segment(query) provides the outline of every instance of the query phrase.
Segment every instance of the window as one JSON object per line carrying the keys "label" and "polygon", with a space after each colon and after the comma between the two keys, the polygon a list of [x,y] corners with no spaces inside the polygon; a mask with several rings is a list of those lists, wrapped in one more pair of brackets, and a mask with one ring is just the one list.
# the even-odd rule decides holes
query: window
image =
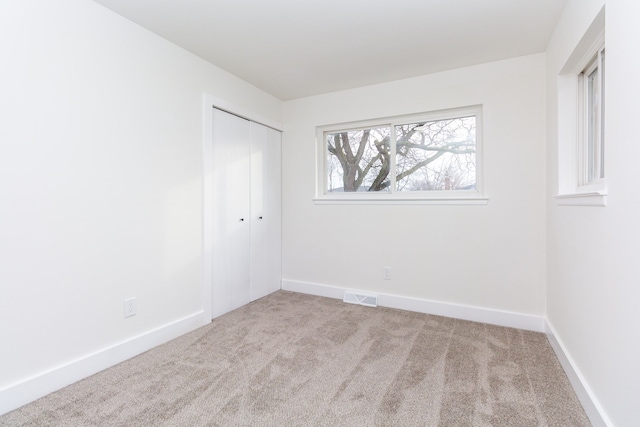
{"label": "window", "polygon": [[318,200],[370,200],[439,200],[480,199],[480,180],[479,167],[481,132],[481,106],[367,121],[318,127],[319,155]]}
{"label": "window", "polygon": [[582,147],[579,162],[581,166],[579,181],[580,186],[599,184],[604,178],[604,65],[605,53],[604,48],[600,48],[595,56],[579,75],[579,80],[582,102],[582,118],[581,122],[582,134]]}
{"label": "window", "polygon": [[557,86],[558,128],[558,194],[554,196],[558,205],[581,206],[607,206],[607,194],[605,178],[605,152],[606,148],[605,133],[605,7],[603,6],[574,48],[558,75]]}

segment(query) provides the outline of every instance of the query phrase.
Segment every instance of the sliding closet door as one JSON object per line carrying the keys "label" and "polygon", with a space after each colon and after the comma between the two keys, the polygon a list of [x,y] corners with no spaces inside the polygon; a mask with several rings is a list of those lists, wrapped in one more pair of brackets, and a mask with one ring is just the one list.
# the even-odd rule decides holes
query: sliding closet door
{"label": "sliding closet door", "polygon": [[267,143],[269,148],[267,157],[269,166],[267,179],[265,183],[267,194],[269,218],[267,258],[268,258],[266,294],[272,293],[281,289],[281,279],[282,275],[281,264],[281,220],[282,216],[281,203],[281,132],[269,128],[267,131]]}
{"label": "sliding closet door", "polygon": [[251,240],[251,301],[260,298],[278,290],[281,286],[281,133],[265,126],[251,122],[251,129]]}
{"label": "sliding closet door", "polygon": [[250,140],[251,134],[249,121],[214,108],[213,133],[213,209],[214,213],[213,228],[213,273],[212,302],[213,318],[250,302],[250,266],[251,222],[250,199],[251,188],[250,169]]}

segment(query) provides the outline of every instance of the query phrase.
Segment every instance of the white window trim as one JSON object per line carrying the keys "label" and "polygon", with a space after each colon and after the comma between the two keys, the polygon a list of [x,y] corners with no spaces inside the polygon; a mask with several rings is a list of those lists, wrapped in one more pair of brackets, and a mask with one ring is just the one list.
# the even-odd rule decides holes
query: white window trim
{"label": "white window trim", "polygon": [[558,78],[558,84],[559,96],[558,100],[559,116],[558,130],[559,156],[558,162],[559,172],[559,190],[557,195],[553,196],[558,206],[607,206],[607,200],[606,178],[587,183],[586,172],[585,117],[583,80],[580,76],[597,55],[605,48],[605,21],[603,8],[576,47],[562,69]]}
{"label": "white window trim", "polygon": [[607,205],[607,191],[596,191],[588,192],[584,192],[558,195],[554,196],[556,200],[557,205],[566,206],[601,206],[603,207]]}
{"label": "white window trim", "polygon": [[[316,196],[313,200],[315,204],[421,204],[444,205],[485,205],[489,202],[483,191],[482,133],[483,135],[482,105],[471,106],[428,112],[375,119],[318,126],[316,130]],[[361,193],[357,192],[339,193],[326,192],[327,184],[327,162],[325,134],[347,130],[380,126],[392,126],[403,123],[440,120],[466,116],[476,116],[476,184],[474,190],[465,190],[418,192],[371,192]],[[395,145],[391,151],[395,156]]]}

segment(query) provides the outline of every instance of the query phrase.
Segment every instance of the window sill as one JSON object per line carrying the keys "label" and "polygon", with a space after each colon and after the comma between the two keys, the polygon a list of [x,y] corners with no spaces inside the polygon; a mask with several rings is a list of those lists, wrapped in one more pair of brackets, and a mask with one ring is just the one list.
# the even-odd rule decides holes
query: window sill
{"label": "window sill", "polygon": [[602,207],[606,206],[607,200],[607,195],[606,191],[602,190],[598,191],[579,193],[564,194],[553,196],[556,200],[557,205],[562,206],[598,206]]}
{"label": "window sill", "polygon": [[402,197],[387,195],[382,195],[377,197],[370,196],[361,197],[347,196],[343,197],[335,196],[322,196],[313,199],[314,204],[321,205],[343,204],[360,205],[407,205],[411,204],[426,205],[487,205],[489,198],[477,196],[470,197]]}

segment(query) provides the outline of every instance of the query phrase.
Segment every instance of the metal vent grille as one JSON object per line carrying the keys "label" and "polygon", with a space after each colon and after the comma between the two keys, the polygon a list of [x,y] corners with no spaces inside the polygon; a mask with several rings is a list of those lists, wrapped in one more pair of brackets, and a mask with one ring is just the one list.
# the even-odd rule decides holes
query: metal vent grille
{"label": "metal vent grille", "polygon": [[346,291],[344,295],[343,302],[348,303],[362,305],[372,307],[377,307],[378,301],[378,297],[377,295],[357,293],[355,292]]}

